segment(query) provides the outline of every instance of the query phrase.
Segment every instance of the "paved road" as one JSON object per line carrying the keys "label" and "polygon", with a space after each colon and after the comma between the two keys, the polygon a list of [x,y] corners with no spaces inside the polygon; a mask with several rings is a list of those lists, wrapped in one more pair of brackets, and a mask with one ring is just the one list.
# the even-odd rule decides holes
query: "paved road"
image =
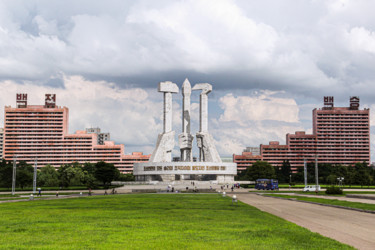
{"label": "paved road", "polygon": [[270,213],[325,236],[332,238],[339,241],[353,246],[359,249],[375,249],[375,214],[371,214],[343,209],[322,206],[286,200],[265,197],[252,193],[244,194],[237,194],[237,198],[241,201],[250,205],[254,206],[263,211]]}

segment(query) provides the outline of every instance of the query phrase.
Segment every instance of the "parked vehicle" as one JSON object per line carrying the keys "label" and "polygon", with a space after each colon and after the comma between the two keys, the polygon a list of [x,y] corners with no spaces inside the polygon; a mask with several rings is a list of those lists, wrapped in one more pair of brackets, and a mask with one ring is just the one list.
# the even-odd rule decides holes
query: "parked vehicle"
{"label": "parked vehicle", "polygon": [[320,191],[321,187],[320,189],[320,185],[316,186],[317,185],[307,185],[309,186],[305,186],[303,190],[305,192],[314,192],[317,191],[315,190]]}
{"label": "parked vehicle", "polygon": [[272,179],[257,179],[256,182],[255,189],[260,190],[278,190],[279,188],[278,184],[278,180]]}

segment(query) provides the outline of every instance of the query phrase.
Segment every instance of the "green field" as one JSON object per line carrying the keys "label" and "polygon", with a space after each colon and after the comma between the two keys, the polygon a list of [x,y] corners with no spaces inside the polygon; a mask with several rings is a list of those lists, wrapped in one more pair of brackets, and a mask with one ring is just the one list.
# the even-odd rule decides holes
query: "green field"
{"label": "green field", "polygon": [[229,197],[224,198],[214,194],[143,194],[139,195],[98,196],[64,199],[30,201],[0,204],[0,248],[5,249],[15,248],[76,249],[214,249],[350,249],[350,247],[320,235],[240,202],[237,206],[233,206]]}
{"label": "green field", "polygon": [[353,202],[340,200],[334,199],[328,199],[311,197],[301,196],[291,195],[271,194],[267,194],[265,195],[283,198],[294,199],[304,201],[314,202],[316,203],[332,205],[340,206],[353,208],[366,210],[375,211],[375,204],[369,204],[357,202]]}

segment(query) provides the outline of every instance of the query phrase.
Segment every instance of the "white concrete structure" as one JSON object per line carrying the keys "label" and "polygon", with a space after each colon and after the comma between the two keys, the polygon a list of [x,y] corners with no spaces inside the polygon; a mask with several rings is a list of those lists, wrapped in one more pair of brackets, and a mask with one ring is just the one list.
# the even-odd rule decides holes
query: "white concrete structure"
{"label": "white concrete structure", "polygon": [[177,85],[169,81],[164,82],[160,82],[158,88],[158,92],[163,92],[164,94],[163,129],[163,133],[159,134],[158,137],[155,149],[152,154],[149,161],[152,162],[171,162],[172,158],[171,153],[174,147],[175,141],[174,137],[176,133],[172,129],[172,93],[178,93],[179,89]]}
{"label": "white concrete structure", "polygon": [[[179,136],[179,143],[181,154],[181,162],[171,162],[172,158],[171,154],[174,147],[174,139],[175,133],[172,129],[172,93],[178,93],[179,90],[176,84],[171,82],[163,82],[159,83],[158,91],[164,93],[164,128],[163,133],[159,134],[156,147],[149,161],[144,163],[135,163],[133,173],[136,177],[136,181],[161,181],[168,182],[178,180],[215,180],[219,183],[229,183],[234,181],[234,177],[237,173],[237,163],[222,163],[221,159],[217,151],[212,137],[208,132],[208,98],[207,94],[212,91],[212,85],[207,83],[198,83],[192,89],[189,80],[185,79],[182,88],[183,101],[182,116],[182,132]],[[193,137],[190,133],[190,102],[191,90],[202,90],[200,97],[200,129],[197,135],[197,144],[199,148],[200,162],[193,162],[192,149],[192,145]]]}
{"label": "white concrete structure", "polygon": [[233,181],[233,176],[237,174],[237,165],[234,163],[225,163],[203,162],[164,162],[154,163],[147,162],[143,163],[138,163],[133,173],[137,178],[138,181],[172,181],[176,179],[174,175],[178,175],[182,178],[179,180],[184,180],[184,176],[197,175],[203,176],[206,175],[216,175],[219,183],[225,183]]}
{"label": "white concrete structure", "polygon": [[212,85],[207,83],[197,83],[193,88],[193,90],[202,90],[200,97],[200,131],[196,134],[198,149],[199,147],[199,157],[200,161],[207,162],[221,162],[221,159],[219,155],[213,142],[213,138],[208,132],[208,95],[212,90]]}
{"label": "white concrete structure", "polygon": [[182,93],[183,97],[182,108],[182,132],[179,136],[179,145],[181,153],[181,155],[180,160],[186,162],[193,161],[192,150],[192,142],[194,138],[191,134],[190,131],[190,105],[191,87],[190,82],[186,78],[182,86]]}

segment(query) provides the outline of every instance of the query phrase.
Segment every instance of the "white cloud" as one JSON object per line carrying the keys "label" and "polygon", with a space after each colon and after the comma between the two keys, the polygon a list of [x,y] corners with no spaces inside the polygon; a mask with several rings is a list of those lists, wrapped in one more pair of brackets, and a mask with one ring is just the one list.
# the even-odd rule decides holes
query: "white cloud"
{"label": "white cloud", "polygon": [[299,109],[294,99],[273,97],[274,92],[266,91],[262,91],[258,96],[240,96],[236,97],[231,94],[229,94],[219,99],[220,105],[224,112],[219,119],[220,122],[235,122],[241,125],[247,124],[251,121],[255,121],[270,120],[287,122],[292,123],[299,122],[298,115]]}
{"label": "white cloud", "polygon": [[218,120],[213,119],[213,133],[216,139],[219,151],[226,156],[235,153],[239,154],[246,146],[258,146],[261,144],[268,144],[269,141],[280,141],[280,143],[285,143],[285,137],[287,133],[293,133],[304,129],[299,121],[299,109],[294,99],[289,98],[277,97],[274,95],[283,93],[268,91],[262,91],[251,96],[235,96],[231,93],[219,98],[220,106],[223,110],[223,113]]}
{"label": "white cloud", "polygon": [[353,50],[358,50],[371,53],[375,53],[375,32],[374,32],[368,30],[363,27],[353,27],[347,34],[350,45]]}
{"label": "white cloud", "polygon": [[[111,132],[111,139],[113,139],[118,143],[124,143],[126,152],[129,153],[127,149],[127,144],[138,145],[139,150],[154,144],[158,133],[162,131],[162,124],[160,120],[162,101],[150,101],[149,94],[146,90],[138,88],[126,89],[120,89],[114,84],[103,81],[97,81],[95,82],[86,80],[80,76],[64,76],[64,88],[53,88],[42,86],[36,86],[31,83],[16,83],[12,81],[6,81],[0,82],[0,92],[2,93],[1,106],[10,105],[14,107],[15,101],[16,93],[28,93],[28,105],[44,105],[44,93],[56,93],[57,97],[57,105],[61,106],[65,106],[69,108],[69,132],[73,133],[77,130],[83,130],[88,127],[93,126],[100,126],[103,132]],[[5,111],[1,110],[1,114]]]}

